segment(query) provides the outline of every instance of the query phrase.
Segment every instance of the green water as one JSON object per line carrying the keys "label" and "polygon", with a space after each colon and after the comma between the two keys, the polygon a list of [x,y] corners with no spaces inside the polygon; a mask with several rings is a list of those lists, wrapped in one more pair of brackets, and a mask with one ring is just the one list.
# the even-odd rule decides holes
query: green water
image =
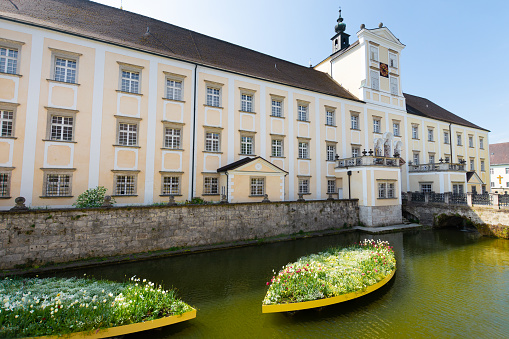
{"label": "green water", "polygon": [[[98,278],[121,280],[134,275],[177,288],[182,299],[198,309],[197,319],[160,329],[129,335],[125,339],[142,338],[437,338],[509,338],[509,240],[483,238],[475,234],[449,230],[434,231],[430,230],[374,236],[367,236],[355,233],[210,252],[79,270],[60,274],[67,276],[93,275]],[[266,291],[266,282],[275,270],[301,256],[317,252],[330,246],[347,245],[365,238],[388,240],[394,247],[397,259],[397,273],[389,284],[369,295],[355,300],[315,310],[300,311],[293,314],[261,314],[261,303]]]}

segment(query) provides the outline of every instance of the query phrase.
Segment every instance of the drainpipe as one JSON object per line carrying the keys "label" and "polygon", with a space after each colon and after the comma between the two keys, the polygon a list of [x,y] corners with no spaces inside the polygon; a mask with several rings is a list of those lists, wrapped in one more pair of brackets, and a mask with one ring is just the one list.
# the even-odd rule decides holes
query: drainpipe
{"label": "drainpipe", "polygon": [[193,120],[193,124],[192,147],[192,155],[191,178],[192,182],[191,189],[191,201],[194,197],[195,187],[195,154],[196,142],[195,144],[196,132],[197,129],[196,124],[196,114],[197,116],[196,110],[197,88],[197,64],[195,64],[194,75],[194,89]]}
{"label": "drainpipe", "polygon": [[351,179],[352,171],[350,170],[351,171],[347,171],[348,179],[349,197],[350,200],[351,198]]}
{"label": "drainpipe", "polygon": [[225,192],[226,190],[226,199],[229,203],[229,194],[228,190],[229,186],[229,176],[227,170],[225,173],[227,178],[226,187]]}
{"label": "drainpipe", "polygon": [[451,122],[449,125],[449,135],[450,139],[449,142],[450,146],[450,150],[451,156],[450,163],[453,163],[453,156],[452,139],[452,135]]}

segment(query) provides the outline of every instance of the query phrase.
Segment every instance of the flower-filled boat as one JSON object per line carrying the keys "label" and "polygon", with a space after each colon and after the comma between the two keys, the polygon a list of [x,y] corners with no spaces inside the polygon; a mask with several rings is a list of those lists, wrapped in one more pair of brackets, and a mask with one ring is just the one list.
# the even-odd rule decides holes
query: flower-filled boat
{"label": "flower-filled boat", "polygon": [[386,241],[366,240],[346,248],[332,248],[320,253],[302,257],[297,262],[288,264],[281,269],[267,284],[269,288],[262,304],[262,313],[284,312],[300,310],[325,306],[342,302],[356,298],[372,292],[381,287],[391,280],[396,270],[396,261],[393,249]]}

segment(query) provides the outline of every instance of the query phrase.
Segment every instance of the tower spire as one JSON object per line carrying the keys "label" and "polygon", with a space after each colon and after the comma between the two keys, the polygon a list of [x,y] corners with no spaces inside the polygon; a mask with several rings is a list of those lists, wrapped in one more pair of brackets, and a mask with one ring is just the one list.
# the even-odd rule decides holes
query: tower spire
{"label": "tower spire", "polygon": [[337,51],[341,50],[350,46],[349,41],[349,35],[345,33],[346,28],[346,24],[342,21],[344,20],[341,15],[342,11],[341,7],[339,7],[339,16],[337,20],[337,24],[335,26],[335,30],[336,34],[334,36],[331,40],[333,41],[333,53]]}

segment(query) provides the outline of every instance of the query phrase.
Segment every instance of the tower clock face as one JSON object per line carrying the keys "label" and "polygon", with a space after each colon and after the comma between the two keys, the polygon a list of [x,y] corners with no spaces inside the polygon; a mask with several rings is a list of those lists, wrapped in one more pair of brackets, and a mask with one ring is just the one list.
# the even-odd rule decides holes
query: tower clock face
{"label": "tower clock face", "polygon": [[389,74],[388,67],[388,65],[384,63],[380,63],[380,75],[387,78]]}

